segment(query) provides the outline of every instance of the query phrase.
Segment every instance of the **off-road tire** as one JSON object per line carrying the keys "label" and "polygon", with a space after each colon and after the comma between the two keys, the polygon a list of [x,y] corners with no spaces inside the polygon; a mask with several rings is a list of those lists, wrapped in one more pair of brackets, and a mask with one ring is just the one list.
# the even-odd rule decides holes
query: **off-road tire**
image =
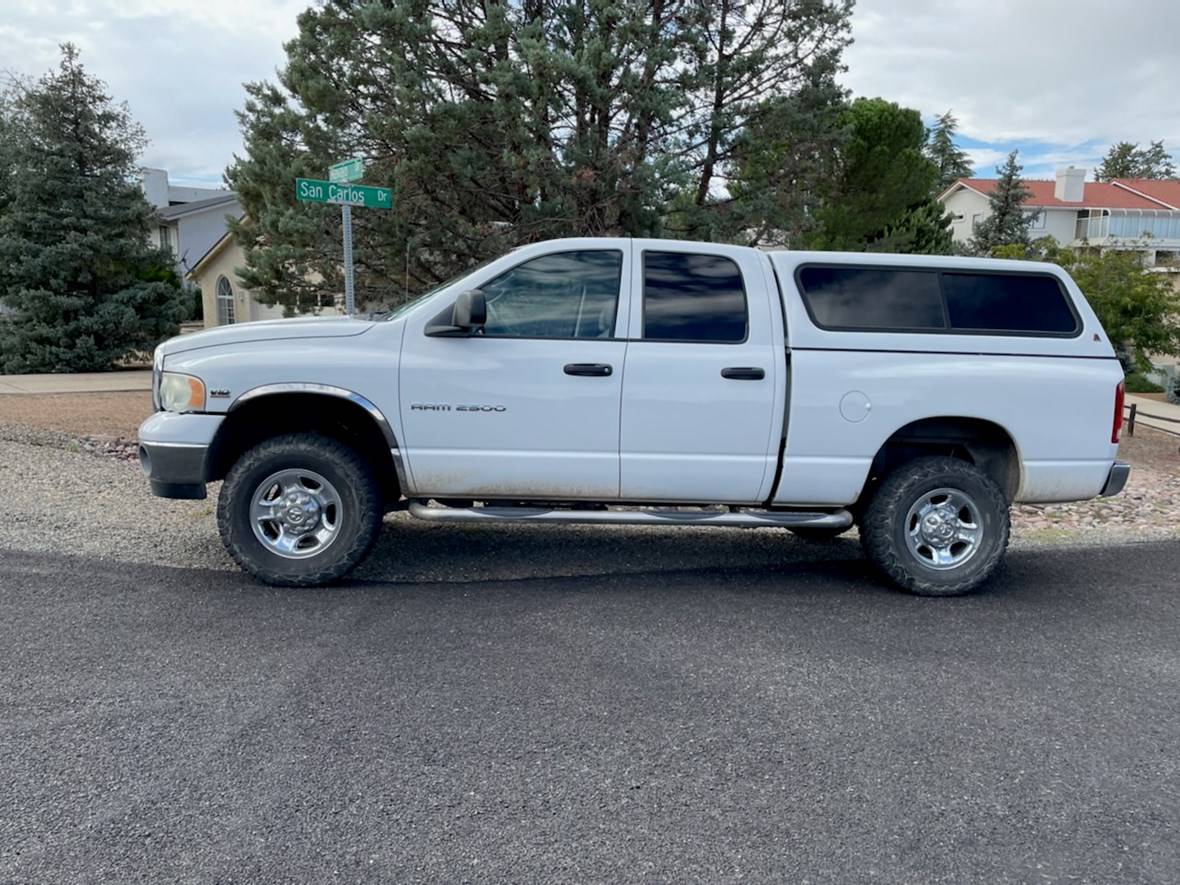
{"label": "off-road tire", "polygon": [[849,531],[853,527],[850,525],[845,527],[833,528],[799,527],[788,530],[800,539],[809,543],[825,543],[835,539]]}
{"label": "off-road tire", "polygon": [[[1002,491],[992,479],[971,463],[950,457],[923,457],[900,465],[882,481],[866,508],[859,527],[863,547],[868,558],[886,577],[902,589],[917,595],[934,596],[952,596],[965,594],[982,586],[996,570],[1007,548],[1010,529],[1009,505]],[[957,489],[967,493],[978,505],[982,536],[976,553],[959,567],[942,571],[931,568],[911,552],[905,540],[907,513],[922,494],[942,488]]]}
{"label": "off-road tire", "polygon": [[[297,433],[273,437],[246,451],[232,467],[221,488],[217,510],[217,519],[222,542],[233,559],[247,572],[262,582],[278,586],[301,587],[323,585],[339,579],[366,557],[378,537],[382,521],[382,506],[379,488],[369,464],[352,449],[338,440],[315,433]],[[343,512],[339,537],[320,554],[304,559],[286,559],[266,549],[256,537],[250,524],[251,497],[260,483],[272,474],[287,468],[314,470],[330,482],[340,494]]]}

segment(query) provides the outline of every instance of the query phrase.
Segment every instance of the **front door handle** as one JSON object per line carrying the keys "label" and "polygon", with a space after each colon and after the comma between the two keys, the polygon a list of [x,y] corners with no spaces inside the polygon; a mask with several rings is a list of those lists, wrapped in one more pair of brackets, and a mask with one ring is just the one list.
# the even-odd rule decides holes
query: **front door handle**
{"label": "front door handle", "polygon": [[765,373],[764,369],[756,367],[731,367],[721,369],[721,377],[733,380],[761,380],[765,378]]}
{"label": "front door handle", "polygon": [[573,376],[582,376],[603,377],[610,376],[613,372],[612,366],[608,364],[588,363],[573,363],[564,365],[564,373]]}

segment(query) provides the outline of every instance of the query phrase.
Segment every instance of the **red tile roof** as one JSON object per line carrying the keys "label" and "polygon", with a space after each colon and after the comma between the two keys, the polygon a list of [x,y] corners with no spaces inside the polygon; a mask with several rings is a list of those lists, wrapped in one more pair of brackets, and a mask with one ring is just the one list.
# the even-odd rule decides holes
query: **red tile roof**
{"label": "red tile roof", "polygon": [[[1096,208],[1119,209],[1168,209],[1170,206],[1137,194],[1111,183],[1084,182],[1083,200],[1075,202],[1060,201],[1054,195],[1055,181],[1025,179],[1023,183],[1032,194],[1026,201],[1026,206],[1085,209]],[[997,184],[997,179],[960,179],[959,183],[988,196]],[[1153,182],[1157,184],[1168,184],[1168,182]]]}
{"label": "red tile roof", "polygon": [[1134,191],[1164,203],[1170,208],[1180,208],[1180,181],[1174,180],[1128,179],[1115,179],[1114,183],[1120,186]]}

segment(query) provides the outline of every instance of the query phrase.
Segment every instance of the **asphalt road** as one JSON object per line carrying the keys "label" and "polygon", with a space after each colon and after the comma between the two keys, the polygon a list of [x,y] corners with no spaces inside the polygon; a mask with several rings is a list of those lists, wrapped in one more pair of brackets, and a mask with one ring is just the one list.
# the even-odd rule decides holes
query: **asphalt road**
{"label": "asphalt road", "polygon": [[[1176,882],[1180,871],[1180,543],[1016,553],[989,592],[957,600],[918,599],[887,590],[857,560],[818,551],[779,566],[615,567],[643,557],[643,536],[620,535],[597,575],[358,583],[330,590],[278,592],[234,574],[0,551],[0,881],[381,881]],[[497,556],[529,559],[528,532],[508,534]]]}

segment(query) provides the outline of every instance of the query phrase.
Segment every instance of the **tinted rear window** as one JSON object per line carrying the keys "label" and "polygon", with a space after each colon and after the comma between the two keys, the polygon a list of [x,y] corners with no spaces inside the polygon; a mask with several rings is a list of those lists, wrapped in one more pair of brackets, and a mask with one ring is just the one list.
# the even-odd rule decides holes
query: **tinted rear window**
{"label": "tinted rear window", "polygon": [[736,263],[724,256],[670,252],[644,252],[644,338],[652,340],[733,343],[744,341],[746,337],[747,313],[742,276]]}
{"label": "tinted rear window", "polygon": [[1077,320],[1057,279],[1046,275],[942,273],[942,282],[952,328],[970,331],[990,331],[1044,334],[1070,334],[1077,331]]}
{"label": "tinted rear window", "polygon": [[863,268],[810,266],[800,269],[799,278],[804,299],[814,321],[823,328],[841,329],[902,330],[938,330],[946,328],[937,272]]}
{"label": "tinted rear window", "polygon": [[801,293],[813,321],[823,329],[853,331],[940,331],[1010,335],[1076,335],[1080,323],[1058,278],[1045,274],[982,273],[832,266],[804,266],[797,272]]}

